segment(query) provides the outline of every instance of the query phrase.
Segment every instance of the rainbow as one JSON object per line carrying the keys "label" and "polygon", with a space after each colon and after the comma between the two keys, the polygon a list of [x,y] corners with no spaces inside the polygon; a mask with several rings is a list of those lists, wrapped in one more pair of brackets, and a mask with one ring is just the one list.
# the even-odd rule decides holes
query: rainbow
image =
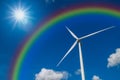
{"label": "rainbow", "polygon": [[61,11],[56,13],[50,17],[43,21],[43,23],[41,23],[33,33],[27,38],[26,39],[19,50],[20,51],[17,51],[14,61],[16,62],[12,62],[12,67],[10,75],[10,80],[19,80],[19,76],[22,64],[25,58],[27,53],[31,47],[37,39],[39,37],[50,28],[57,23],[61,21],[69,18],[72,17],[79,15],[81,15],[81,16],[85,14],[103,14],[107,16],[111,16],[116,18],[120,18],[120,13],[119,9],[116,9],[116,8],[104,5],[105,6],[101,5],[103,6],[99,5],[100,6],[96,5],[98,6],[94,5],[94,6],[92,5],[86,6],[82,5],[84,6],[78,6],[70,7],[69,9],[65,9]]}

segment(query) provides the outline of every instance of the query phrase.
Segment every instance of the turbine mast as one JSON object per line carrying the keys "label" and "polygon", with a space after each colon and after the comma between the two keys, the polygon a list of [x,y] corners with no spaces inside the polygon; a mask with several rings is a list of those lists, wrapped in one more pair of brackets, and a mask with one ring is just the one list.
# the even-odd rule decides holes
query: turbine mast
{"label": "turbine mast", "polygon": [[79,49],[79,55],[80,63],[81,75],[82,80],[85,80],[85,76],[84,67],[82,54],[81,43],[79,41],[78,45]]}

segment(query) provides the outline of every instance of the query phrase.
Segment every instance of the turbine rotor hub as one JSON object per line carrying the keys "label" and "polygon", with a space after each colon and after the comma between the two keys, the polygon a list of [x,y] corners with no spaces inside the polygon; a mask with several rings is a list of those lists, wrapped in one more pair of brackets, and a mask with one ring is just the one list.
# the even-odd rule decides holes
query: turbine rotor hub
{"label": "turbine rotor hub", "polygon": [[77,41],[79,44],[80,40],[80,39],[78,39]]}

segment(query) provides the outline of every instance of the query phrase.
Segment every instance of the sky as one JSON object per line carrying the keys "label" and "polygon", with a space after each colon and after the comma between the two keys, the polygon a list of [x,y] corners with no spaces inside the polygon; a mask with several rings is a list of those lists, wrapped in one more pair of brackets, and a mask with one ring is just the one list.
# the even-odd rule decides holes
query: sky
{"label": "sky", "polygon": [[[110,16],[102,14],[85,14],[87,15],[80,16],[80,15],[69,18],[61,21],[51,27],[51,28],[44,32],[42,36],[38,37],[38,38],[30,48],[21,66],[21,68],[18,80],[82,80],[81,77],[81,71],[80,67],[79,60],[78,46],[75,47],[58,67],[56,67],[57,64],[65,54],[72,45],[73,44],[75,40],[68,31],[65,26],[66,26],[75,33],[78,37],[82,37],[83,36],[91,33],[108,27],[115,26],[115,28],[109,30],[82,40],[81,39],[82,49],[83,59],[85,72],[85,76],[86,80],[120,80],[120,75],[119,77],[120,71],[120,36],[120,19]],[[86,4],[91,4],[93,3],[97,5],[98,4],[110,4],[115,6],[120,7],[120,1],[116,0],[61,0],[0,0],[0,14],[1,12],[0,19],[0,72],[0,76],[1,80],[9,80],[8,75],[10,75],[10,68],[12,64],[12,60],[15,58],[16,52],[20,47],[21,43],[34,31],[43,20],[54,14],[54,13],[63,9],[69,9],[70,6],[73,6],[79,4],[83,5]],[[24,15],[19,14],[18,16],[18,13],[26,14]],[[18,11],[17,15],[16,13],[17,9]],[[19,8],[23,10],[20,11]]]}

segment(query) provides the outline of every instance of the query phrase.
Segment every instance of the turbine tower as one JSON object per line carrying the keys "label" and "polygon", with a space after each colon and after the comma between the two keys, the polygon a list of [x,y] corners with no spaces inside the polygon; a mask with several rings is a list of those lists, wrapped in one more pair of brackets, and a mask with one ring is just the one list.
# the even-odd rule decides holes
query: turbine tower
{"label": "turbine tower", "polygon": [[85,76],[84,67],[82,53],[81,44],[80,40],[81,42],[81,40],[94,35],[107,30],[114,28],[114,27],[115,26],[109,27],[95,32],[84,36],[79,38],[68,28],[66,27],[69,32],[76,40],[67,52],[59,62],[57,65],[57,68],[61,63],[71,51],[76,45],[77,44],[78,44],[79,52],[80,65],[81,71],[81,76],[82,80],[85,80]]}

